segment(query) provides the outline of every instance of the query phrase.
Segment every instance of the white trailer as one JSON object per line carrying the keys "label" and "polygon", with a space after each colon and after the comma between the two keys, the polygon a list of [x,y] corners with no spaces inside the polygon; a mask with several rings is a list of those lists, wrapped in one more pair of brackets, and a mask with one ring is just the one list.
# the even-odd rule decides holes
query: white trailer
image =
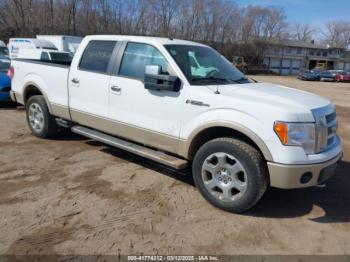
{"label": "white trailer", "polygon": [[9,40],[8,47],[11,60],[12,59],[17,58],[18,53],[20,49],[24,48],[25,49],[42,49],[57,50],[57,49],[54,44],[49,41],[41,39],[29,38],[12,38]]}
{"label": "white trailer", "polygon": [[49,41],[53,43],[59,51],[61,51],[75,53],[83,38],[81,37],[72,36],[56,35],[37,35],[37,39],[41,39]]}

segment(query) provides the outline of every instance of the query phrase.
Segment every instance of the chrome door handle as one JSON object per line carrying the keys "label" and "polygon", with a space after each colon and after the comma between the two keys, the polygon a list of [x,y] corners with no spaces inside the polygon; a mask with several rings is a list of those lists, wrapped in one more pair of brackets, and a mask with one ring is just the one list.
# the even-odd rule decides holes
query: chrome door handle
{"label": "chrome door handle", "polygon": [[80,83],[79,82],[79,79],[75,78],[74,77],[71,81],[76,84]]}
{"label": "chrome door handle", "polygon": [[117,92],[121,92],[121,88],[117,86],[112,86],[111,89],[112,91]]}

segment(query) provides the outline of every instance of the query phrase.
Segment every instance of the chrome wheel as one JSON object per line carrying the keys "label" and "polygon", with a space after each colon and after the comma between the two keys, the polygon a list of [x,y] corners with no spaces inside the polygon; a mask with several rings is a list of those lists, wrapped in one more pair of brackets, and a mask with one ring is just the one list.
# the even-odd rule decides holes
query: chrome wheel
{"label": "chrome wheel", "polygon": [[221,201],[227,202],[231,202],[236,200],[242,197],[245,192],[247,188],[247,176],[246,171],[241,163],[233,156],[229,154],[220,152],[209,155],[205,160],[202,167],[202,177],[204,184],[206,188],[213,196]]}
{"label": "chrome wheel", "polygon": [[43,130],[44,126],[44,116],[43,111],[39,104],[37,103],[32,103],[31,105],[30,103],[28,114],[29,123],[32,129],[39,133]]}

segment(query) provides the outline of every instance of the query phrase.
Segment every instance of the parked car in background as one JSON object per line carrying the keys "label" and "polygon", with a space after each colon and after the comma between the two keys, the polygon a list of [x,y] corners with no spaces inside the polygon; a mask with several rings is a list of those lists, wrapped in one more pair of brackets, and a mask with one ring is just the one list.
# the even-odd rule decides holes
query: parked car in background
{"label": "parked car in background", "polygon": [[9,53],[11,59],[17,58],[18,53],[20,49],[43,49],[54,50],[58,50],[54,44],[49,41],[41,39],[29,38],[11,38],[8,45]]}
{"label": "parked car in background", "polygon": [[320,81],[330,82],[334,82],[335,81],[335,77],[337,73],[337,70],[329,70],[325,71],[322,71],[320,74]]}
{"label": "parked car in background", "polygon": [[63,52],[55,50],[37,49],[27,49],[21,48],[23,49],[20,49],[17,55],[17,59],[26,59],[35,60],[48,61],[52,61],[56,63],[66,64],[70,64],[70,61],[71,63],[73,57],[72,53],[68,52]]}
{"label": "parked car in background", "polygon": [[40,39],[49,41],[54,44],[59,51],[75,53],[83,38],[81,37],[72,36],[58,35],[37,35],[37,39]]}
{"label": "parked car in background", "polygon": [[298,79],[308,81],[319,81],[320,79],[320,75],[321,71],[315,70],[304,70],[300,72],[298,76]]}
{"label": "parked car in background", "polygon": [[350,72],[344,71],[340,71],[342,72],[338,72],[335,77],[335,81],[340,82],[350,82]]}
{"label": "parked car in background", "polygon": [[7,72],[10,67],[10,60],[9,56],[8,49],[3,41],[0,41],[0,72]]}
{"label": "parked car in background", "polygon": [[5,73],[0,72],[0,102],[6,101],[10,100],[11,80]]}

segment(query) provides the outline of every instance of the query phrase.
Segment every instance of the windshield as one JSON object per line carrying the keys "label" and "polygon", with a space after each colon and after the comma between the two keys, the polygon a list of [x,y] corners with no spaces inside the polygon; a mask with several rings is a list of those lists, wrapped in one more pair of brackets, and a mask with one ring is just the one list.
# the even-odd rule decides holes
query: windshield
{"label": "windshield", "polygon": [[50,53],[51,59],[52,61],[57,62],[69,62],[67,63],[71,62],[73,57],[72,56],[70,53],[64,53],[52,52]]}
{"label": "windshield", "polygon": [[165,47],[174,59],[192,86],[193,85],[214,85],[221,84],[244,83],[251,83],[244,75],[222,56],[218,52],[211,48],[203,46],[187,45],[165,45]]}

